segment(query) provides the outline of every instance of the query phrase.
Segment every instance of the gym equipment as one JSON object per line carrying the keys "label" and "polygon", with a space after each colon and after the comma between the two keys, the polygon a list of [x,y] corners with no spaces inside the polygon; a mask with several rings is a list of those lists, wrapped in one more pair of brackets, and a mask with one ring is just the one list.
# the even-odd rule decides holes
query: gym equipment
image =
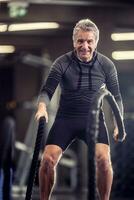
{"label": "gym equipment", "polygon": [[95,153],[95,149],[96,139],[98,135],[99,120],[99,116],[100,108],[103,98],[106,97],[107,100],[110,105],[113,112],[118,126],[119,132],[118,141],[122,143],[125,132],[125,129],[123,121],[117,104],[114,98],[110,92],[106,89],[104,87],[102,88],[101,88],[94,101],[88,114],[88,118],[90,118],[90,123],[87,123],[87,126],[86,131],[89,143],[88,146],[88,152],[89,150],[88,157],[88,196],[88,200],[95,200],[97,199],[96,184],[96,172]]}
{"label": "gym equipment", "polygon": [[25,200],[31,200],[32,196],[32,191],[35,178],[37,167],[38,160],[39,154],[41,148],[42,140],[45,130],[45,117],[41,117],[39,120],[39,122],[37,134],[35,145],[32,161],[31,165],[30,172],[28,180],[28,184],[27,187]]}

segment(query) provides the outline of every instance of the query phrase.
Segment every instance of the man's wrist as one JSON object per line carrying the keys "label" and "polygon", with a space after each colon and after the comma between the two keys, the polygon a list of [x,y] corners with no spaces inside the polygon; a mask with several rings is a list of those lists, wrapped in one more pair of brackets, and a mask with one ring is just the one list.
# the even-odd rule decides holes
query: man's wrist
{"label": "man's wrist", "polygon": [[46,104],[43,102],[39,102],[38,107],[38,109],[45,109],[46,111],[47,107],[46,109]]}

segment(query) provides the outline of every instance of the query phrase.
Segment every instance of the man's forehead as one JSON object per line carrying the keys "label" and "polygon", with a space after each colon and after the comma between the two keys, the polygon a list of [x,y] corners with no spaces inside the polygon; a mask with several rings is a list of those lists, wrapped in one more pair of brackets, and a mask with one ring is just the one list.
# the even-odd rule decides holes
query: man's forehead
{"label": "man's forehead", "polygon": [[83,37],[90,38],[95,38],[94,32],[92,31],[87,31],[79,30],[77,33],[76,37],[79,38],[85,38]]}

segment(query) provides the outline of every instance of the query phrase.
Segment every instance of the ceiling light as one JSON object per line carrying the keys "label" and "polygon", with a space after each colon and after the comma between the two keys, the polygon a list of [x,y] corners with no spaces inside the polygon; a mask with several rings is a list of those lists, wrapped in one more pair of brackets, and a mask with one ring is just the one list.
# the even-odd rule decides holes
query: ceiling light
{"label": "ceiling light", "polygon": [[14,17],[12,18],[19,17],[23,17],[27,14],[28,2],[27,2],[23,0],[24,1],[12,1],[8,3],[9,11],[9,12],[10,17]]}
{"label": "ceiling light", "polygon": [[130,60],[134,59],[134,51],[114,51],[112,54],[112,58],[116,60]]}
{"label": "ceiling light", "polygon": [[59,28],[59,24],[54,22],[41,22],[37,23],[27,23],[17,24],[13,24],[9,25],[8,30],[9,31],[22,31],[31,30],[46,29],[55,29]]}
{"label": "ceiling light", "polygon": [[15,51],[15,47],[11,45],[0,45],[0,54],[9,53],[13,53]]}
{"label": "ceiling light", "polygon": [[7,25],[5,24],[0,24],[0,32],[6,32],[7,30]]}
{"label": "ceiling light", "polygon": [[113,41],[121,41],[134,40],[134,32],[131,32],[127,33],[115,33],[111,34],[111,37]]}

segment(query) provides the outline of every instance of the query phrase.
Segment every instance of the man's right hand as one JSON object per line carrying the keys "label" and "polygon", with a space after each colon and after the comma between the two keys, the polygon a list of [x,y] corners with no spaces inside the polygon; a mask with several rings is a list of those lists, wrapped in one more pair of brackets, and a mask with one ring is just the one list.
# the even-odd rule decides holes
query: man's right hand
{"label": "man's right hand", "polygon": [[47,124],[48,120],[48,115],[45,103],[44,102],[40,102],[38,105],[38,107],[37,111],[35,115],[35,119],[38,120],[39,120],[40,117],[45,117],[46,121]]}

